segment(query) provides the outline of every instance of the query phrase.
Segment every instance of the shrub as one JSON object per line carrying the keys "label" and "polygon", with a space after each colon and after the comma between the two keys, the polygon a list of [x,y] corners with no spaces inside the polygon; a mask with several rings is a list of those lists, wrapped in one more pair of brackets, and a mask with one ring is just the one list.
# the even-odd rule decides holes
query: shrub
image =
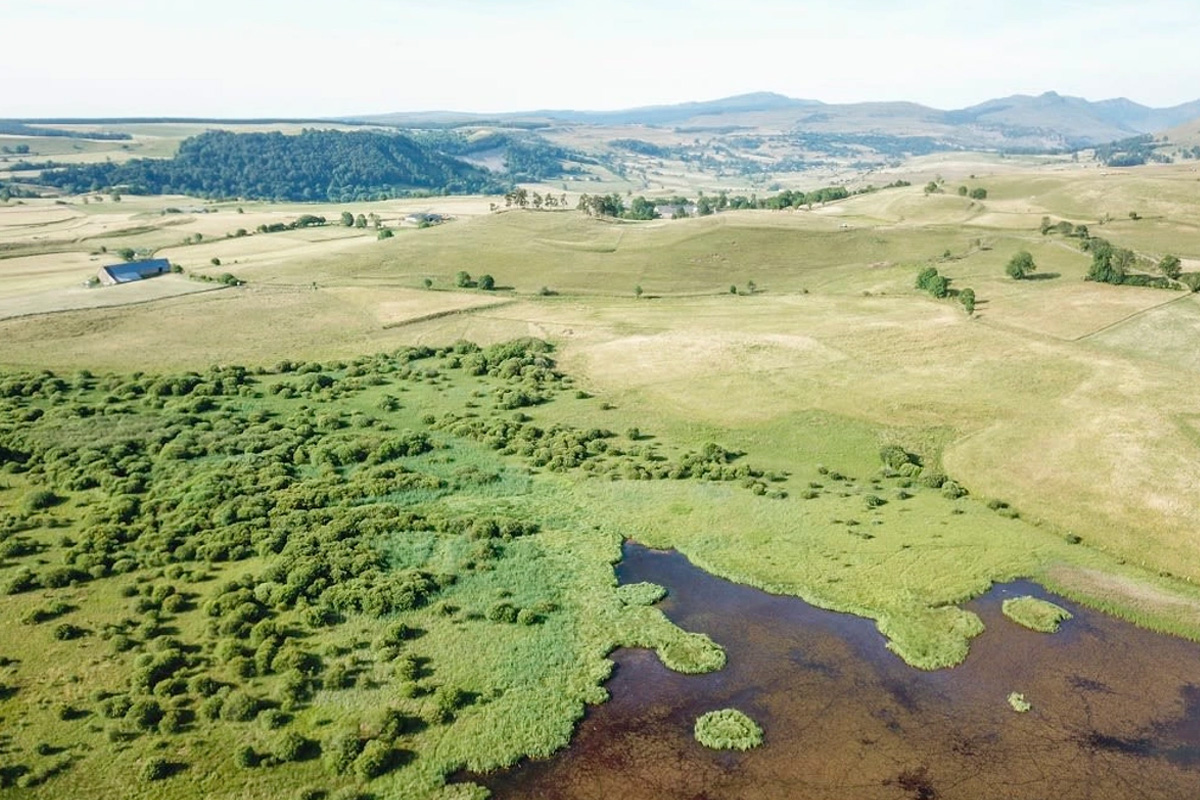
{"label": "shrub", "polygon": [[140,773],[142,780],[147,781],[157,781],[169,777],[171,770],[171,764],[164,758],[155,756],[143,763]]}
{"label": "shrub", "polygon": [[712,749],[734,749],[744,751],[760,746],[763,741],[763,731],[752,719],[742,712],[735,709],[728,708],[706,713],[697,719],[694,728],[694,736],[699,743]]}
{"label": "shrub", "polygon": [[227,721],[244,722],[254,719],[259,709],[259,703],[257,699],[243,691],[234,691],[226,696],[220,710],[220,718]]}
{"label": "shrub", "polygon": [[920,475],[920,482],[927,487],[936,489],[941,488],[947,480],[946,475],[940,471],[932,470],[923,470]]}
{"label": "shrub", "polygon": [[310,742],[303,736],[293,731],[287,731],[277,740],[272,749],[272,753],[280,762],[294,762],[304,759],[310,748]]}
{"label": "shrub", "polygon": [[68,623],[61,623],[54,628],[53,634],[55,639],[62,641],[71,640],[80,638],[86,634],[86,630],[78,626]]}
{"label": "shrub", "polygon": [[149,698],[144,698],[133,702],[124,716],[125,720],[138,729],[147,731],[155,728],[163,717],[163,710],[157,701]]}
{"label": "shrub", "polygon": [[62,502],[63,498],[60,497],[51,490],[41,489],[32,492],[25,497],[23,505],[27,511],[36,511],[48,509]]}
{"label": "shrub", "polygon": [[361,778],[365,780],[371,780],[384,774],[391,769],[394,761],[394,751],[390,745],[378,740],[370,740],[366,745],[353,763],[354,772]]}
{"label": "shrub", "polygon": [[904,466],[917,461],[916,457],[906,451],[903,447],[896,445],[888,445],[881,448],[879,453],[881,462],[886,466],[895,470],[899,470]]}
{"label": "shrub", "polygon": [[258,721],[266,730],[274,730],[286,725],[290,718],[287,714],[277,709],[267,709],[258,715]]}
{"label": "shrub", "polygon": [[322,748],[324,764],[329,771],[337,775],[341,775],[350,771],[356,759],[363,750],[363,742],[356,733],[347,731],[336,734],[325,741]]}
{"label": "shrub", "polygon": [[953,500],[958,499],[968,494],[967,490],[955,482],[947,479],[942,485],[941,490],[942,494],[945,498]]}
{"label": "shrub", "polygon": [[494,622],[509,623],[517,622],[518,610],[512,603],[505,601],[498,601],[489,607],[486,614],[487,619]]}
{"label": "shrub", "polygon": [[260,758],[252,746],[242,746],[236,750],[234,757],[235,764],[243,768],[254,768],[258,766],[260,762]]}

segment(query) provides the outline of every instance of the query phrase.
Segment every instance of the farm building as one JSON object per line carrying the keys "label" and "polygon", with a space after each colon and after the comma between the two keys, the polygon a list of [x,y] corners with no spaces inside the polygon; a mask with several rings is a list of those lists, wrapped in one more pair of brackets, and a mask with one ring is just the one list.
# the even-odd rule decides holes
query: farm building
{"label": "farm building", "polygon": [[659,218],[666,219],[674,219],[680,217],[693,217],[698,215],[698,208],[694,203],[682,206],[678,205],[659,205],[655,207],[655,212]]}
{"label": "farm building", "polygon": [[404,220],[407,224],[419,225],[424,224],[432,225],[441,223],[445,220],[442,215],[434,213],[413,213],[406,216]]}
{"label": "farm building", "polygon": [[132,282],[170,273],[171,269],[169,261],[165,259],[151,259],[153,260],[137,261],[124,263],[102,267],[97,274],[102,285],[114,285]]}

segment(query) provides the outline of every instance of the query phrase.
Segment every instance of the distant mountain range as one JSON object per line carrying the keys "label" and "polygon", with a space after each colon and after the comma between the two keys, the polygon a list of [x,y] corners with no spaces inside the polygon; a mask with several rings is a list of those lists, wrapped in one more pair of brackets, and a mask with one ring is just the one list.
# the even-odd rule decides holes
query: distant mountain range
{"label": "distant mountain range", "polygon": [[352,121],[403,126],[495,124],[531,127],[578,125],[609,127],[648,126],[728,132],[739,128],[772,131],[933,137],[951,146],[1032,149],[1052,149],[1085,147],[1148,133],[1156,133],[1200,118],[1200,100],[1167,108],[1153,108],[1122,98],[1095,102],[1050,92],[1035,96],[1017,95],[991,100],[963,109],[945,111],[909,102],[876,102],[833,104],[764,92],[706,101],[608,111],[550,110],[495,114],[451,112],[397,113],[356,117]]}

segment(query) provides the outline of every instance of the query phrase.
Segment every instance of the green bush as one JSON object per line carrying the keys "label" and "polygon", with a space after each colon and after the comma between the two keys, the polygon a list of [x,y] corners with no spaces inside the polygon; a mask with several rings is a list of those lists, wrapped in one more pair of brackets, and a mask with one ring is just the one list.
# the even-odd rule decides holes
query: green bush
{"label": "green bush", "polygon": [[237,748],[234,757],[234,761],[237,766],[248,769],[257,767],[260,763],[260,758],[253,747],[247,745]]}
{"label": "green bush", "polygon": [[26,510],[32,512],[48,509],[62,502],[64,500],[54,492],[47,489],[39,489],[27,494],[24,500],[23,505]]}
{"label": "green bush", "polygon": [[239,690],[235,690],[225,697],[220,712],[220,718],[227,721],[244,722],[254,719],[259,709],[259,701],[251,695]]}
{"label": "green bush", "polygon": [[363,743],[358,734],[354,732],[345,731],[335,734],[324,742],[322,747],[323,761],[327,769],[335,775],[345,774],[351,770],[357,758],[363,749]]}
{"label": "green bush", "polygon": [[125,720],[138,729],[147,731],[155,728],[162,719],[164,714],[163,710],[156,700],[146,698],[142,698],[133,702],[124,716]]}
{"label": "green bush", "polygon": [[354,761],[353,766],[354,772],[361,778],[365,780],[371,780],[384,774],[390,770],[393,765],[395,753],[390,744],[377,740],[369,740],[362,751]]}
{"label": "green bush", "polygon": [[518,615],[518,610],[512,603],[505,601],[497,601],[488,608],[486,615],[487,619],[494,622],[507,623],[516,623]]}
{"label": "green bush", "polygon": [[143,763],[140,772],[140,777],[145,781],[158,781],[169,777],[171,770],[171,764],[164,758],[155,756],[150,758]]}
{"label": "green bush", "polygon": [[302,760],[307,756],[312,743],[301,735],[293,731],[287,731],[275,742],[271,752],[280,762],[294,762]]}
{"label": "green bush", "polygon": [[763,730],[747,715],[735,709],[728,708],[706,713],[697,719],[694,728],[694,736],[699,743],[712,749],[731,749],[744,751],[760,746],[763,741]]}

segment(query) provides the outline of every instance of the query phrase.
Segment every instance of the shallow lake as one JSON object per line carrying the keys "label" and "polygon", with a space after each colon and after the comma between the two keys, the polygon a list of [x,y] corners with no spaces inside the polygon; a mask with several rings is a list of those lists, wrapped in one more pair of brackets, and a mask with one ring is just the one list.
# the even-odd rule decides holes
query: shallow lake
{"label": "shallow lake", "polygon": [[[617,650],[608,703],[589,709],[571,745],[555,757],[474,779],[492,788],[495,798],[597,799],[602,798],[795,798],[799,800],[919,799],[1096,800],[1142,798],[1200,799],[1200,645],[1146,631],[1047,594],[1031,582],[1002,585],[969,605],[987,624],[963,666],[931,673],[912,669],[889,652],[871,621],[817,609],[795,598],[775,596],[709,576],[680,555],[628,544],[617,575],[624,582],[653,581],[671,590],[659,607],[682,628],[705,632],[727,649],[728,664],[722,671],[702,676],[684,676],[663,668],[652,652]],[[731,705],[751,715],[765,730],[765,746],[747,753],[711,752],[694,741],[691,727],[699,714]],[[1075,614],[1056,635],[1031,632],[1002,617],[1002,599],[1025,594],[1047,597]],[[1006,699],[1017,690],[1033,705],[1028,713],[1013,712]]]}

